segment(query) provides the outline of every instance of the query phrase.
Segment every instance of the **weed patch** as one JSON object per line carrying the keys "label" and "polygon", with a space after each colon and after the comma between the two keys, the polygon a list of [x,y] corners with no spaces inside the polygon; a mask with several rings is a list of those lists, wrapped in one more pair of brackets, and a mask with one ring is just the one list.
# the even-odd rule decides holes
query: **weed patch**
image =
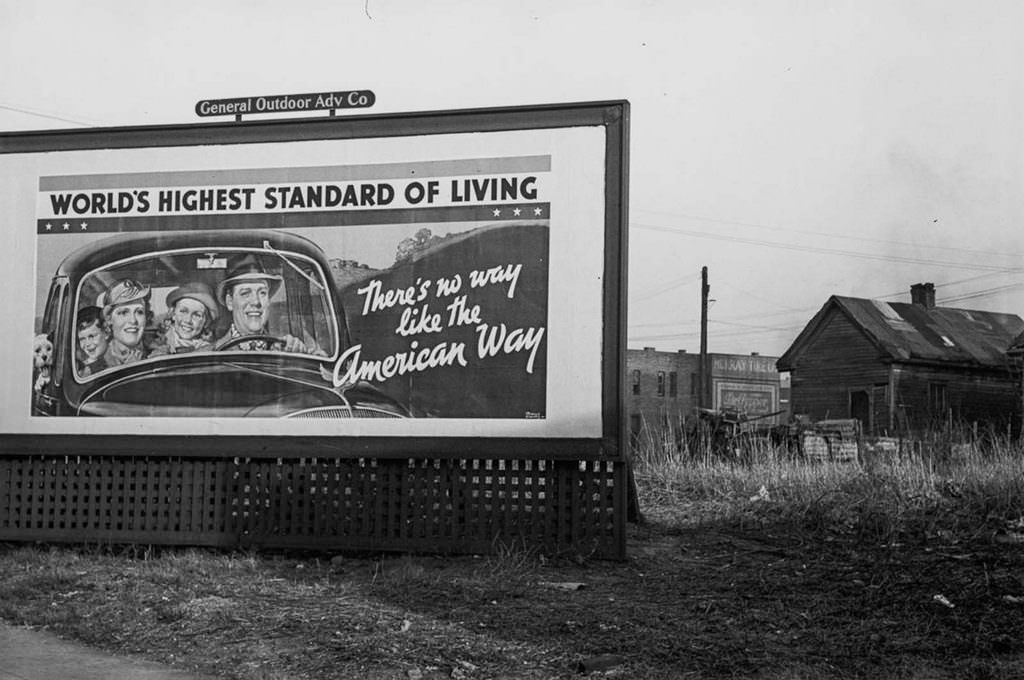
{"label": "weed patch", "polygon": [[111,651],[141,655],[182,668],[239,680],[286,678],[577,678],[586,664],[612,659],[614,664],[590,675],[613,678],[760,678],[764,680],[882,678],[1024,678],[1024,454],[1009,445],[871,459],[863,464],[815,464],[769,449],[742,461],[660,455],[655,459],[638,458],[636,471],[645,523],[631,526],[626,562],[549,558],[520,547],[497,545],[489,556],[295,554],[152,548],[0,546],[0,618],[15,624],[42,627]]}

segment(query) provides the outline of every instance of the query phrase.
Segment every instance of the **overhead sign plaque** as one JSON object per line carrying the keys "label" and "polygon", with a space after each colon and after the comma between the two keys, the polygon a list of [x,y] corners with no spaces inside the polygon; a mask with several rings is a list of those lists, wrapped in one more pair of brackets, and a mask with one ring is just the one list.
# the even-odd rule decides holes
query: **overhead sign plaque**
{"label": "overhead sign plaque", "polygon": [[313,93],[242,97],[225,99],[202,100],[197,103],[195,109],[197,116],[204,117],[231,115],[240,116],[245,114],[266,113],[298,112],[352,108],[367,108],[375,104],[375,94],[369,90],[354,90]]}

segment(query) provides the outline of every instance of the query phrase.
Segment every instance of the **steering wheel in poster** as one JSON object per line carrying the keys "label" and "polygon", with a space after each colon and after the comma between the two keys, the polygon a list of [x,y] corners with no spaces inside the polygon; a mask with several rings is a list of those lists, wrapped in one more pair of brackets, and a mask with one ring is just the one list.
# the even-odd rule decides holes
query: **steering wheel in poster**
{"label": "steering wheel in poster", "polygon": [[266,334],[254,334],[233,338],[225,342],[216,348],[217,351],[224,351],[246,342],[255,341],[261,341],[266,342],[270,345],[279,344],[283,348],[286,344],[286,338]]}

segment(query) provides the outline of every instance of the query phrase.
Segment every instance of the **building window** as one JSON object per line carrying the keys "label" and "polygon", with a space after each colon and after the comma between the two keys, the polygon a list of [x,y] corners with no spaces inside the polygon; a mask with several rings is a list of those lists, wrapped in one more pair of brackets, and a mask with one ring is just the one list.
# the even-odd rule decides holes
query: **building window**
{"label": "building window", "polygon": [[665,396],[665,372],[660,370],[657,374],[657,396]]}
{"label": "building window", "polygon": [[931,383],[929,386],[929,405],[932,412],[938,414],[944,414],[948,409],[948,402],[947,385],[940,383]]}
{"label": "building window", "polygon": [[640,394],[640,371],[635,369],[632,373],[632,394],[636,395]]}
{"label": "building window", "polygon": [[697,380],[696,373],[690,373],[690,396],[692,397],[696,396]]}
{"label": "building window", "polygon": [[638,414],[630,414],[630,432],[634,442],[639,438],[641,431],[641,416]]}
{"label": "building window", "polygon": [[672,397],[676,397],[678,392],[677,377],[677,373],[673,371],[669,373],[669,395]]}

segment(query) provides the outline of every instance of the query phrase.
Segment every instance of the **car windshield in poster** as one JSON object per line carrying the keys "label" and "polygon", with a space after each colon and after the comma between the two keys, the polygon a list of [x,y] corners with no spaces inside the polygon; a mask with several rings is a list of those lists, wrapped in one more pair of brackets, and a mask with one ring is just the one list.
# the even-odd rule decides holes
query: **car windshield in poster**
{"label": "car windshield in poster", "polygon": [[[66,423],[129,418],[138,431],[172,432],[191,421],[190,431],[234,433],[523,434],[577,436],[588,427],[599,433],[600,350],[582,350],[583,344],[599,344],[603,223],[603,137],[587,129],[561,131],[563,136],[589,135],[555,144],[538,132],[494,133],[493,154],[456,136],[417,138],[409,158],[375,163],[369,139],[307,146],[299,164],[241,147],[218,147],[221,168],[187,150],[150,150],[151,155],[173,157],[174,167],[143,168],[138,150],[74,153],[77,167],[92,154],[103,157],[85,173],[49,162],[39,176],[34,219],[35,280],[32,377],[22,392],[31,423]],[[571,352],[555,362],[553,348]],[[575,357],[594,361],[591,366],[576,366]],[[250,425],[273,418],[274,428]],[[331,147],[348,162],[333,162]],[[581,160],[574,151],[593,147]]]}

